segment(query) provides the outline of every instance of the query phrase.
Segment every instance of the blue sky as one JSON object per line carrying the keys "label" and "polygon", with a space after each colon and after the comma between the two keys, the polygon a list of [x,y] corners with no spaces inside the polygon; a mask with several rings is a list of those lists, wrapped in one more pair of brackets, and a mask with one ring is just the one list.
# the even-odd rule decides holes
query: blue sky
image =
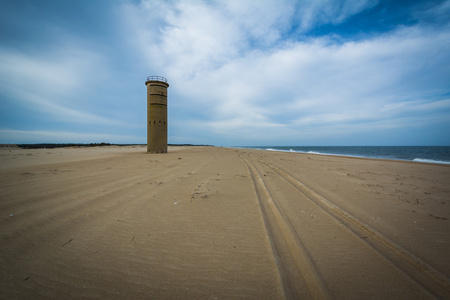
{"label": "blue sky", "polygon": [[169,82],[169,143],[213,144],[222,146],[255,145],[450,145],[450,1],[359,0],[349,1],[328,0],[290,1],[277,0],[187,1],[27,0],[0,0],[0,143],[56,143],[75,142],[146,143],[146,77],[150,75],[165,76]]}

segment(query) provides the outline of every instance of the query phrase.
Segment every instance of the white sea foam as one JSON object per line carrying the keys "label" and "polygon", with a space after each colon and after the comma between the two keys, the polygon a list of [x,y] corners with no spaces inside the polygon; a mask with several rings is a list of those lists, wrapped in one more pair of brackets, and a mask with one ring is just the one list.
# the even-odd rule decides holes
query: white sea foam
{"label": "white sea foam", "polygon": [[284,152],[288,152],[290,151],[278,149],[268,148],[267,148],[264,150],[271,151]]}
{"label": "white sea foam", "polygon": [[313,151],[309,151],[306,153],[313,154],[325,155],[329,155],[331,154],[324,153]]}
{"label": "white sea foam", "polygon": [[443,164],[450,164],[450,162],[446,161],[438,161],[430,159],[415,158],[413,161],[420,162],[428,163]]}

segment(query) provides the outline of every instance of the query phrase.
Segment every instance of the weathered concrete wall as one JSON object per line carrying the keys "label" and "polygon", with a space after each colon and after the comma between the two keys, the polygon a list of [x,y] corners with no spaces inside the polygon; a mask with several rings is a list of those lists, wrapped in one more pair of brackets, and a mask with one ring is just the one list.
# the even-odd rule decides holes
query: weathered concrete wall
{"label": "weathered concrete wall", "polygon": [[147,87],[147,152],[152,153],[167,153],[167,130],[168,126],[167,113],[167,89],[170,85],[165,82],[153,80],[150,80],[145,83]]}

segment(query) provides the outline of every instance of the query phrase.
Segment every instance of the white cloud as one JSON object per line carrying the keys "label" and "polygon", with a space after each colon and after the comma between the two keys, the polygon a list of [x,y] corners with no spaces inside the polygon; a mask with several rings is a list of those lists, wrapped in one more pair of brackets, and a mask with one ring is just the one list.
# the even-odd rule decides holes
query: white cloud
{"label": "white cloud", "polygon": [[313,1],[297,1],[297,12],[294,21],[299,23],[298,31],[303,32],[310,30],[315,26],[326,24],[338,24],[350,17],[364,10],[373,6],[378,3],[378,0],[355,0],[345,1],[323,0],[317,0]]}
{"label": "white cloud", "polygon": [[339,23],[352,15],[374,5],[378,1],[372,0],[357,0],[336,2],[331,0],[311,1],[235,1],[226,2],[194,1],[177,1],[173,2],[159,1],[142,1],[138,5],[126,4],[122,7],[128,39],[145,53],[151,68],[164,70],[171,75],[181,76],[185,79],[189,79],[203,71],[210,71],[231,60],[241,57],[256,47],[270,51],[270,47],[279,47],[278,43],[283,43],[282,38],[293,31],[305,32],[316,24]]}
{"label": "white cloud", "polygon": [[79,105],[88,103],[95,99],[80,99],[87,87],[92,84],[89,80],[94,70],[98,68],[100,57],[94,53],[69,46],[63,50],[39,56],[33,56],[23,53],[8,51],[0,48],[0,88],[3,94],[20,102],[25,106],[30,107],[36,111],[45,114],[47,118],[68,122],[88,124],[116,124],[117,122],[88,111],[89,106]]}
{"label": "white cloud", "polygon": [[[282,130],[301,134],[310,130],[330,130],[340,124],[348,130],[357,131],[372,130],[377,120],[383,124],[380,128],[396,127],[395,118],[402,116],[406,110],[411,111],[424,105],[430,110],[441,105],[447,106],[447,101],[438,105],[439,95],[447,91],[450,71],[443,63],[450,60],[449,32],[417,27],[405,27],[360,41],[336,41],[327,37],[317,38],[310,37],[297,41],[281,37],[290,25],[291,17],[301,19],[301,30],[305,31],[317,24],[341,22],[352,15],[374,5],[377,1],[358,1],[338,3],[327,1],[301,2],[297,5],[296,16],[285,11],[295,2],[283,2],[279,5],[257,5],[253,2],[229,2],[225,5],[217,5],[199,1],[166,5],[155,23],[150,22],[152,27],[138,28],[139,51],[144,51],[149,67],[156,72],[162,72],[169,77],[171,101],[177,109],[183,109],[186,120],[190,119],[189,114],[195,115],[195,121],[189,123],[193,131],[206,127],[211,131],[224,136],[244,134],[256,136],[267,140],[267,135],[275,135]],[[149,12],[139,14],[151,18],[154,2],[143,2],[143,9]],[[417,123],[417,118],[402,121],[403,127],[409,121]],[[247,42],[253,40],[262,42],[252,45]],[[264,31],[268,31],[268,37],[264,40]],[[264,25],[258,26],[263,17]],[[431,118],[421,118],[428,122]]]}
{"label": "white cloud", "polygon": [[36,90],[53,93],[57,91],[61,94],[66,89],[73,90],[79,86],[79,78],[75,74],[72,68],[78,68],[78,63],[82,62],[81,60],[75,61],[69,61],[64,59],[54,60],[54,57],[41,59],[28,55],[15,52],[9,52],[4,50],[0,52],[0,62],[2,66],[1,72],[2,82],[2,90],[7,89],[19,89],[21,90],[27,86]]}
{"label": "white cloud", "polygon": [[450,111],[450,99],[440,100],[431,102],[428,100],[417,100],[405,102],[389,103],[383,106],[381,110],[383,112],[391,112],[393,111],[399,113],[407,111],[429,112],[430,111],[441,111],[446,110]]}
{"label": "white cloud", "polygon": [[260,46],[265,47],[272,45],[280,39],[284,31],[288,30],[291,25],[291,21],[295,13],[295,2],[289,1],[244,1],[234,0],[230,1],[220,2],[219,9],[228,19],[228,23],[232,23],[239,28],[240,34],[246,38],[242,42],[241,48]]}
{"label": "white cloud", "polygon": [[450,0],[446,0],[428,9],[415,12],[415,13],[418,18],[422,18],[426,19],[431,20],[434,22],[444,22],[444,23],[448,22],[448,21],[450,14]]}
{"label": "white cloud", "polygon": [[8,130],[0,129],[0,140],[3,143],[17,144],[28,143],[100,143],[98,142],[131,144],[136,143],[144,143],[145,139],[139,136],[125,135],[119,135],[104,133],[105,134],[88,132],[55,131],[33,130]]}

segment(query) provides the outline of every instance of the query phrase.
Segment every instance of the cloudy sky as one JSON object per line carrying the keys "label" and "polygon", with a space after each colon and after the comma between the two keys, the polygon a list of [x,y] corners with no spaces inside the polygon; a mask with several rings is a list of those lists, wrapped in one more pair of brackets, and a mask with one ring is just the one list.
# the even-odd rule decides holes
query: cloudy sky
{"label": "cloudy sky", "polygon": [[0,143],[77,142],[146,143],[146,77],[150,75],[165,76],[169,82],[169,143],[213,144],[223,146],[256,145],[450,145],[450,0],[298,0],[163,1],[129,0],[0,0]]}

